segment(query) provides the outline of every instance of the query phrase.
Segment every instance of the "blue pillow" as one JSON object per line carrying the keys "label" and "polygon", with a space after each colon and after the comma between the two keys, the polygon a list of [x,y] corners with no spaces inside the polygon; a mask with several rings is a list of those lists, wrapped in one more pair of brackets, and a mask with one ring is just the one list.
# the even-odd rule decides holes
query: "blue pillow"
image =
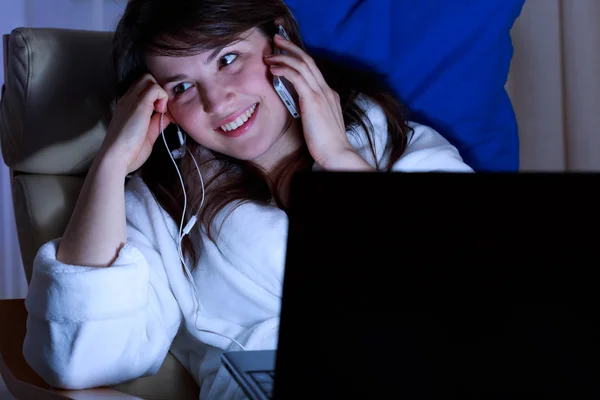
{"label": "blue pillow", "polygon": [[466,162],[477,171],[517,171],[519,166],[519,143],[516,117],[505,87],[513,52],[510,31],[526,0],[286,0],[298,22],[306,45],[311,51],[325,50],[370,66],[383,74],[400,99],[411,111],[410,119],[433,127],[457,147]]}

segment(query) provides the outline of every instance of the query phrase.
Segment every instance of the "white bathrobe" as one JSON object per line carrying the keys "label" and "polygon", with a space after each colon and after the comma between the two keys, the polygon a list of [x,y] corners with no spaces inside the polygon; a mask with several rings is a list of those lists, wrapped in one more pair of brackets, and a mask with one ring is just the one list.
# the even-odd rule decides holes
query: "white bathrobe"
{"label": "white bathrobe", "polygon": [[[115,384],[157,372],[169,350],[195,378],[201,388],[200,399],[228,399],[240,396],[240,390],[219,361],[222,351],[241,349],[229,339],[196,329],[205,329],[236,339],[247,349],[276,349],[288,222],[286,214],[276,207],[247,203],[237,208],[223,220],[230,207],[222,211],[216,223],[224,222],[215,244],[201,230],[202,252],[192,274],[197,290],[200,309],[198,313],[193,289],[182,269],[175,240],[179,227],[157,203],[141,178],[134,176],[126,185],[127,242],[110,268],[101,268],[67,265],[56,260],[57,239],[43,245],[35,258],[32,278],[25,304],[29,313],[24,349],[25,358],[32,368],[52,386],[68,389],[78,389]],[[472,172],[452,145],[434,130],[411,122],[414,131],[406,151],[393,167],[393,171],[414,172],[435,171]],[[360,100],[372,124],[377,157],[382,164],[387,166],[387,124],[381,109],[373,104]],[[364,130],[347,135],[353,146],[373,166],[374,161]]]}

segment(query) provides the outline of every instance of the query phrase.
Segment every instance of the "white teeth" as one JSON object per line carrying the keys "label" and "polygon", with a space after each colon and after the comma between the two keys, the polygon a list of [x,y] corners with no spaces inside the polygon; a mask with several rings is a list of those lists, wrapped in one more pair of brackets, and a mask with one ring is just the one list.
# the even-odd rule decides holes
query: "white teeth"
{"label": "white teeth", "polygon": [[227,132],[234,130],[238,128],[248,121],[248,120],[253,114],[256,108],[256,104],[251,107],[243,114],[234,121],[223,126],[221,126],[221,129]]}

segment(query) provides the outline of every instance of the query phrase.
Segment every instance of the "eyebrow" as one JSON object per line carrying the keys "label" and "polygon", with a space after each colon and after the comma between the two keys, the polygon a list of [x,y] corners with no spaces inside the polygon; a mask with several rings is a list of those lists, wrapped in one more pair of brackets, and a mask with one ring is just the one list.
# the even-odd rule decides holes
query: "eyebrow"
{"label": "eyebrow", "polygon": [[183,74],[179,74],[175,75],[165,78],[162,83],[161,86],[164,86],[173,82],[178,81],[182,81],[187,79],[187,75]]}
{"label": "eyebrow", "polygon": [[[206,65],[210,64],[225,48],[230,47],[246,39],[245,37],[244,39],[238,40],[226,45],[220,46],[214,49],[204,63]],[[169,77],[164,80],[164,85],[171,83],[175,81],[182,81],[188,79],[187,75],[183,74],[179,74]]]}
{"label": "eyebrow", "polygon": [[239,43],[246,41],[250,35],[245,36],[247,37],[240,37],[232,42],[225,45],[219,46],[211,53],[205,62],[205,66],[211,63],[223,50],[229,47],[231,47]]}
{"label": "eyebrow", "polygon": [[[188,76],[184,74],[175,74],[177,75],[170,76],[164,79],[163,81],[163,85],[166,85],[173,82],[178,81],[182,81],[187,80]],[[219,54],[226,46],[223,46],[216,49],[212,52],[204,63],[206,65],[210,64]]]}
{"label": "eyebrow", "polygon": [[228,45],[224,46],[220,46],[215,49],[209,56],[204,63],[206,65],[210,64],[219,54],[222,51],[227,47],[231,46],[232,45]]}
{"label": "eyebrow", "polygon": [[164,83],[165,85],[174,81],[185,80],[187,77],[187,75],[183,74],[179,74],[165,78]]}

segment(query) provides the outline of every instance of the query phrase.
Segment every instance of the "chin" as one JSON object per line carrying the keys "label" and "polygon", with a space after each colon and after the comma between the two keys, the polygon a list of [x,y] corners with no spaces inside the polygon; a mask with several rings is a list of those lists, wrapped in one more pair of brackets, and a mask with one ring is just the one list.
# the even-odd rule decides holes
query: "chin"
{"label": "chin", "polygon": [[262,158],[266,151],[259,151],[259,149],[250,149],[243,151],[237,151],[229,153],[228,155],[234,158],[239,160],[244,161],[256,162]]}
{"label": "chin", "polygon": [[262,140],[257,143],[257,141],[253,141],[244,148],[240,148],[236,149],[234,157],[241,160],[247,161],[251,161],[256,162],[263,158],[267,154],[274,144],[275,140]]}

